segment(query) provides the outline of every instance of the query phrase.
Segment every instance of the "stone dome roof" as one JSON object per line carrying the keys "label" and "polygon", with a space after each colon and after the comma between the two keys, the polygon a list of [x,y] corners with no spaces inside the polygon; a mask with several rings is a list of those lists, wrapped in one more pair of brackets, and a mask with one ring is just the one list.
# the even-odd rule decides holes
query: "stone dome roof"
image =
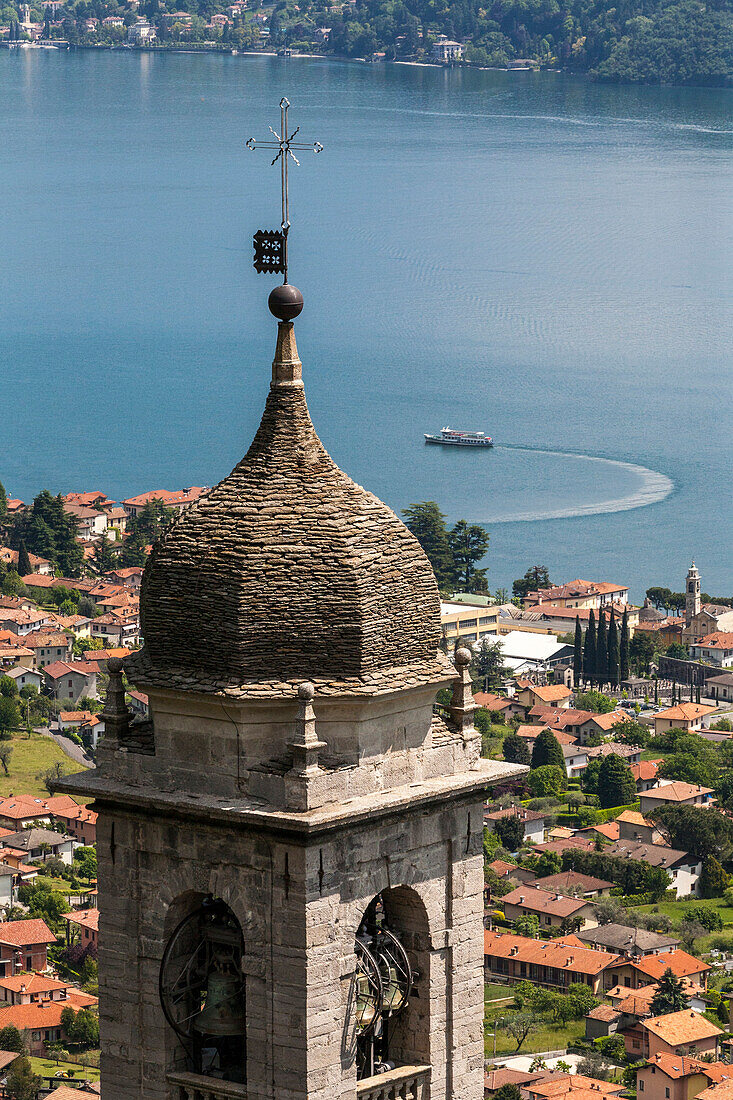
{"label": "stone dome roof", "polygon": [[292,323],[281,322],[271,385],[260,427],[247,453],[233,472],[176,519],[152,551],[142,582],[141,616],[146,648],[126,660],[127,673],[136,682],[231,694],[272,694],[307,679],[324,691],[395,688],[430,678],[444,678],[451,666],[439,651],[440,605],[435,578],[425,554],[410,532],[384,503],[349,479],[333,462],[315,432],[307,408]]}

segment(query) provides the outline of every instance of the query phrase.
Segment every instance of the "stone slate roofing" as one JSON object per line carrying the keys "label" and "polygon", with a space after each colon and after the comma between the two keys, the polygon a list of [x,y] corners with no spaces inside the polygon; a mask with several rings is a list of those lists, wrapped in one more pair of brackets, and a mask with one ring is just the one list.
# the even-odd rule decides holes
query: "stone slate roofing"
{"label": "stone slate roofing", "polygon": [[158,685],[220,694],[266,696],[292,692],[292,685],[310,679],[320,694],[369,693],[447,677],[453,668],[438,650],[440,635],[440,600],[431,566],[413,535],[386,505],[349,479],[330,458],[316,434],[307,409],[292,323],[279,324],[273,380],[260,426],[247,453],[231,474],[180,515],[153,549],[141,583],[141,622],[146,648],[125,660],[127,675],[139,685]]}

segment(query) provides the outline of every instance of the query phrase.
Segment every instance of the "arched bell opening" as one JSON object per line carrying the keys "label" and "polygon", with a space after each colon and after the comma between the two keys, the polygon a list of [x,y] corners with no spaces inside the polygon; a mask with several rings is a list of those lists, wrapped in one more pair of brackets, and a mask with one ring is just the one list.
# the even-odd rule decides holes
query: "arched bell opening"
{"label": "arched bell opening", "polygon": [[355,1020],[357,1079],[369,1078],[399,1066],[426,1062],[429,1049],[429,1008],[426,995],[420,996],[427,973],[429,954],[427,913],[419,896],[407,886],[384,891],[372,900],[363,915],[355,939],[356,967],[352,1003]]}
{"label": "arched bell opening", "polygon": [[210,1078],[236,1083],[246,1083],[246,994],[243,968],[244,942],[240,924],[231,908],[222,900],[211,896],[188,895],[174,903],[169,912],[169,935],[162,958],[159,979],[160,1000],[163,1012],[176,1040],[172,1061],[175,1067]]}

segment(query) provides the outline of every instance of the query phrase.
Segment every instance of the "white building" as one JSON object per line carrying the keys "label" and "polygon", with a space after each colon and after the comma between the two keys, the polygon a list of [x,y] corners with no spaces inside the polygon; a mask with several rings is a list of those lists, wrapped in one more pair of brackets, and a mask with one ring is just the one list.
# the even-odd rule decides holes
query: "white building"
{"label": "white building", "polygon": [[496,639],[501,642],[504,660],[504,664],[511,668],[514,672],[542,671],[572,654],[572,646],[561,643],[552,635],[543,635],[519,631],[512,631]]}
{"label": "white building", "polygon": [[157,36],[155,27],[150,23],[143,20],[132,25],[128,30],[127,40],[130,44],[137,45],[142,45],[151,43],[155,40]]}
{"label": "white building", "polygon": [[445,36],[440,36],[433,45],[431,53],[433,59],[446,63],[452,62],[463,58],[465,51],[465,46],[458,42],[450,40]]}
{"label": "white building", "polygon": [[692,660],[700,661],[704,663],[717,665],[722,668],[733,668],[733,632],[723,631],[716,631],[704,637],[698,642],[690,646],[690,655]]}

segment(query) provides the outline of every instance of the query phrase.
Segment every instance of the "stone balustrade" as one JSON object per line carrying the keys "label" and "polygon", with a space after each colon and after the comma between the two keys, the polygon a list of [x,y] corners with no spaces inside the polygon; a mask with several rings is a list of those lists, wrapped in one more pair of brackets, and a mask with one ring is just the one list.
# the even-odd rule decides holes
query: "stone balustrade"
{"label": "stone balustrade", "polygon": [[429,1100],[430,1090],[431,1066],[403,1066],[387,1072],[363,1079],[357,1083],[357,1100]]}
{"label": "stone balustrade", "polygon": [[247,1090],[245,1085],[228,1082],[205,1076],[184,1072],[172,1072],[167,1075],[168,1084],[179,1086],[176,1100],[247,1100]]}

